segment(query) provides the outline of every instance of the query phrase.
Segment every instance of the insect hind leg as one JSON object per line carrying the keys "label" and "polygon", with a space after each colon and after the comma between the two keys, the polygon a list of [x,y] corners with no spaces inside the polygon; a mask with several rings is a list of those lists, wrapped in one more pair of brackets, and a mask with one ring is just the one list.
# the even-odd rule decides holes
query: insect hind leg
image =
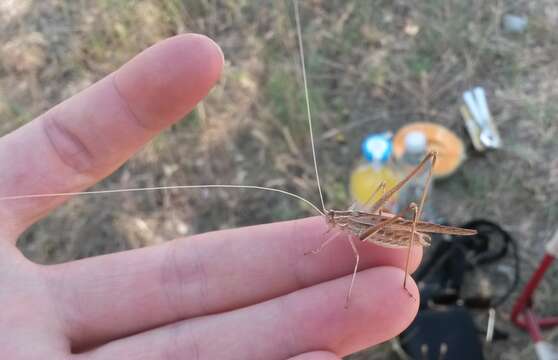
{"label": "insect hind leg", "polygon": [[366,241],[370,239],[379,232],[387,226],[394,223],[405,218],[403,217],[409,212],[413,211],[413,206],[415,207],[417,206],[413,203],[392,217],[384,220],[364,231],[360,236],[360,241]]}
{"label": "insect hind leg", "polygon": [[[426,182],[427,186],[430,183],[432,174],[432,170],[435,165],[437,154],[435,151],[430,151],[425,157],[409,174],[396,185],[390,189],[378,200],[372,205],[371,210],[372,212],[376,212],[386,204],[393,196],[396,193],[412,178],[418,173],[430,162],[429,170],[429,174]],[[418,207],[421,211],[427,193],[423,193],[423,196],[421,200],[421,205]]]}

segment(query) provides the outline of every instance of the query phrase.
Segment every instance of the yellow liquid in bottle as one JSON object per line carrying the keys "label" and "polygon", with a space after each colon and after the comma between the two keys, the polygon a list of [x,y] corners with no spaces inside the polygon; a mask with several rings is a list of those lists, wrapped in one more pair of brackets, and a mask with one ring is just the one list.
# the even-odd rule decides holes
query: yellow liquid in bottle
{"label": "yellow liquid in bottle", "polygon": [[[371,196],[378,188],[383,180],[386,184],[386,191],[395,186],[398,182],[398,178],[394,172],[390,168],[382,167],[376,169],[370,164],[358,166],[352,173],[350,179],[350,190],[353,198],[360,207],[364,206],[369,207],[382,196],[382,191],[378,191],[372,198]],[[396,200],[398,194],[396,194],[391,198],[389,203],[383,206],[389,209]]]}

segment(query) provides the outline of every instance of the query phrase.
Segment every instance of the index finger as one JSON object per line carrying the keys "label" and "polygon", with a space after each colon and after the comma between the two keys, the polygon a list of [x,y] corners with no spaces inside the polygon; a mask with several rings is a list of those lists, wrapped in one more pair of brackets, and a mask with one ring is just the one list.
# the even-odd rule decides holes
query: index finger
{"label": "index finger", "polygon": [[[79,191],[92,185],[115,170],[145,143],[160,131],[185,115],[204,97],[219,78],[223,64],[223,54],[214,42],[205,36],[189,34],[167,39],[145,50],[118,70],[75,96],[58,105],[33,121],[0,139],[0,196],[68,192]],[[0,201],[0,213],[5,221],[3,231],[15,236],[35,221],[63,202],[67,197],[39,198]]]}

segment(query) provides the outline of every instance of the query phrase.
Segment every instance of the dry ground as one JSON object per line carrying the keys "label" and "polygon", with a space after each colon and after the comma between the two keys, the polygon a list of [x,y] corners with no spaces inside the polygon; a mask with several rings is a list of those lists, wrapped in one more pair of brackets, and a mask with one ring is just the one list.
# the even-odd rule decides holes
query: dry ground
{"label": "dry ground", "polygon": [[[558,147],[558,83],[558,5],[554,0],[439,1],[340,1],[310,0],[302,2],[302,19],[315,124],[318,140],[318,161],[329,206],[341,208],[348,204],[347,177],[358,158],[359,140],[368,132],[396,129],[409,121],[426,120],[439,122],[466,138],[457,110],[461,92],[477,83],[488,88],[490,104],[506,145],[503,150],[483,155],[474,154],[469,145],[469,157],[457,175],[436,184],[435,203],[439,213],[455,224],[481,217],[500,223],[520,241],[524,281],[543,252],[544,241],[553,233],[558,215],[558,161],[554,156]],[[107,188],[181,184],[235,183],[282,187],[317,201],[306,128],[292,12],[289,2],[228,0],[214,1],[191,0],[125,1],[0,0],[0,135],[8,132],[107,74],[142,49],[167,36],[188,31],[202,32],[214,38],[223,47],[227,61],[223,79],[205,102],[183,122],[166,131],[97,188]],[[312,214],[303,205],[278,195],[249,191],[164,192],[76,198],[27,232],[18,245],[32,259],[41,263],[54,263],[157,243],[176,237],[210,230],[293,218]],[[486,349],[490,359],[532,359],[527,337],[507,325],[508,304],[500,311],[498,325],[512,331],[512,340]],[[508,12],[529,15],[529,30],[517,36],[501,31],[501,16]],[[552,297],[557,295],[558,281],[549,279],[543,287],[539,306],[550,312],[558,308]],[[380,359],[386,356],[382,349],[357,355],[354,359]]]}

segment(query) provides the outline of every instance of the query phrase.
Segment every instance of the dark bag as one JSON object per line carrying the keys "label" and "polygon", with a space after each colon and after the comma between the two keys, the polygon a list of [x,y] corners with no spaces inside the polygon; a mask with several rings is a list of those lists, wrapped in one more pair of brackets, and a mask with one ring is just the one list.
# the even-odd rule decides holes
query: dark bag
{"label": "dark bag", "polygon": [[[440,235],[433,236],[435,246],[430,256],[415,273],[415,278],[420,285],[421,299],[421,306],[414,322],[399,337],[399,344],[404,353],[415,360],[484,360],[479,332],[474,323],[471,313],[468,308],[483,308],[496,307],[505,301],[518,283],[519,263],[516,244],[507,232],[494,223],[482,219],[466,223],[463,227],[476,229],[478,234],[471,237],[455,237],[450,240]],[[507,254],[511,245],[515,262],[515,278],[503,295],[497,298],[462,298],[460,292],[467,271],[493,263],[504,258]],[[506,336],[497,330],[498,337]]]}
{"label": "dark bag", "polygon": [[474,323],[468,310],[460,306],[451,306],[446,308],[437,310],[431,309],[421,310],[412,324],[405,332],[401,334],[399,339],[401,346],[412,359],[419,360],[483,360],[482,347]]}

